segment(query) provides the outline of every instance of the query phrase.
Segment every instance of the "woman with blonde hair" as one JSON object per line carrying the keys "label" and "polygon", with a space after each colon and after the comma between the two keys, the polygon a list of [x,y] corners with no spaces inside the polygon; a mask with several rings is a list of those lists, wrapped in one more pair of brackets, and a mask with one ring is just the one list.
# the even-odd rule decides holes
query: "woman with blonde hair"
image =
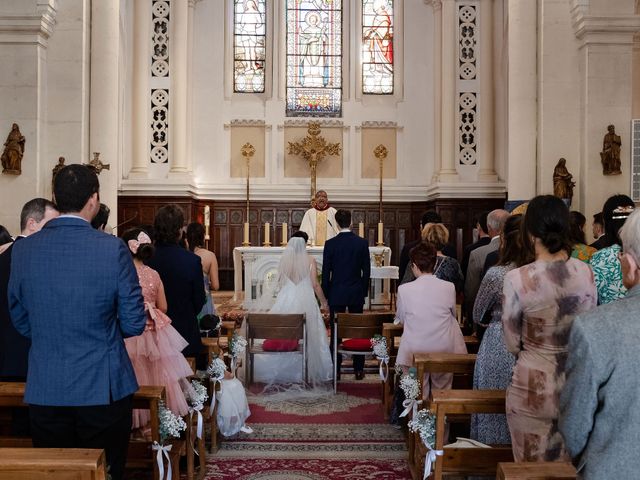
{"label": "woman with blonde hair", "polygon": [[[443,248],[447,245],[449,238],[449,230],[441,223],[428,223],[423,227],[421,235],[423,243],[429,243],[435,246],[437,253],[436,262],[433,273],[434,277],[453,283],[457,293],[461,292],[464,284],[464,278],[459,263],[453,258],[443,254]],[[412,271],[408,267],[401,282],[403,284],[414,280],[415,276]]]}

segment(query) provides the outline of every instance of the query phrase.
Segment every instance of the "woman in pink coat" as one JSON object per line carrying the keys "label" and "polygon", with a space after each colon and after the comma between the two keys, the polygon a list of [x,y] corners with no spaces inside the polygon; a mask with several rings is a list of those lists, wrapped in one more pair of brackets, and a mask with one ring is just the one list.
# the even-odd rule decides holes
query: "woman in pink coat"
{"label": "woman in pink coat", "polygon": [[[413,363],[413,354],[418,353],[467,353],[462,333],[456,319],[456,291],[453,283],[436,278],[433,274],[437,253],[435,246],[428,243],[421,243],[410,251],[410,266],[417,280],[402,285],[398,288],[397,301],[396,323],[405,324],[397,357],[396,363],[402,366],[405,372]],[[453,378],[453,374],[431,374],[427,373],[423,380],[423,390],[425,397],[429,394],[430,388],[439,389],[451,388]]]}

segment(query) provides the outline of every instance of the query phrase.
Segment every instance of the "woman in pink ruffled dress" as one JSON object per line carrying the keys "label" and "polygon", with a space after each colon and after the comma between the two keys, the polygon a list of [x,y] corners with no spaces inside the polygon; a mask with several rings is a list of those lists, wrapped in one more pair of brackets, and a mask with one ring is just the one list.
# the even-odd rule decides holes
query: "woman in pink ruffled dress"
{"label": "woman in pink ruffled dress", "polygon": [[[171,319],[166,315],[167,303],[162,282],[158,273],[142,263],[152,257],[154,249],[149,236],[140,227],[126,231],[122,237],[131,251],[142,289],[147,317],[145,331],[139,336],[125,339],[126,348],[134,368],[139,385],[163,385],[166,389],[167,407],[178,416],[187,415],[189,409],[185,394],[192,388],[184,378],[194,374],[181,351],[189,344],[171,324]],[[148,423],[150,418],[149,411],[135,409],[133,415],[133,428],[144,428]]]}

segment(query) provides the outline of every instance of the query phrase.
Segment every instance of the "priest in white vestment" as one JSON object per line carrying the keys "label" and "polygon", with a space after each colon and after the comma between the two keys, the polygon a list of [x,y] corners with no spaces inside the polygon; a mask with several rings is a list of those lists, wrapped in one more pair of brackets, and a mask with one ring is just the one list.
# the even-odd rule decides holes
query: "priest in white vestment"
{"label": "priest in white vestment", "polygon": [[304,231],[309,237],[311,244],[317,246],[324,246],[326,240],[330,239],[336,236],[339,232],[335,218],[336,209],[329,206],[327,193],[323,190],[320,190],[315,193],[314,207],[306,211],[300,226],[300,230]]}

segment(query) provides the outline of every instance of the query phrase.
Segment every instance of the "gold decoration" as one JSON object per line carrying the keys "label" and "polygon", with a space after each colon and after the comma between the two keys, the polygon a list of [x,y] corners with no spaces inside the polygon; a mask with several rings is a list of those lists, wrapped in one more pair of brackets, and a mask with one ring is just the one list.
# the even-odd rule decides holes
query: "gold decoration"
{"label": "gold decoration", "polygon": [[379,232],[377,246],[384,246],[384,243],[382,239],[382,230],[381,226],[383,221],[383,205],[382,201],[383,193],[383,167],[384,161],[388,154],[388,149],[383,144],[379,144],[374,150],[374,155],[379,161],[379,175],[380,179],[379,186]]}
{"label": "gold decoration", "polygon": [[375,253],[373,254],[374,260],[374,266],[377,267],[381,267],[383,266],[384,258],[384,253]]}
{"label": "gold decoration", "polygon": [[321,131],[320,122],[310,122],[308,128],[308,135],[300,142],[288,142],[288,153],[292,155],[300,155],[309,163],[311,182],[311,198],[313,202],[316,191],[316,175],[318,163],[327,155],[339,155],[341,150],[341,143],[328,143],[324,137],[320,135]]}
{"label": "gold decoration", "polygon": [[251,143],[247,142],[241,148],[241,155],[245,158],[246,162],[246,224],[244,230],[245,231],[242,246],[249,246],[251,245],[248,239],[248,228],[249,216],[250,198],[249,194],[250,178],[250,159],[254,156],[255,152],[255,148]]}
{"label": "gold decoration", "polygon": [[90,162],[85,165],[90,168],[98,175],[100,174],[102,170],[110,170],[110,164],[103,164],[99,158],[100,152],[93,152],[93,158]]}

